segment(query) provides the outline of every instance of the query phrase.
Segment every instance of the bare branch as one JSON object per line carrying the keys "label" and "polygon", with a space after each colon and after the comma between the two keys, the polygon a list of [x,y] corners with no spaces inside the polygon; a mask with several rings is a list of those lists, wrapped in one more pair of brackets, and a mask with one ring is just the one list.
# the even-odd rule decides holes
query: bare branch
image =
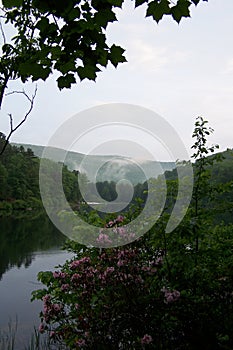
{"label": "bare branch", "polygon": [[6,38],[3,28],[2,23],[0,18],[0,32],[1,32],[4,44],[6,44]]}
{"label": "bare branch", "polygon": [[6,148],[10,138],[15,131],[26,121],[32,110],[34,105],[34,101],[37,93],[37,84],[35,88],[34,94],[30,97],[29,96],[24,90],[20,91],[13,91],[6,94],[6,96],[12,95],[15,94],[22,94],[28,100],[30,104],[29,108],[24,117],[14,128],[13,118],[12,114],[8,114],[8,115],[10,119],[10,131],[6,139],[3,147],[1,151],[0,150],[0,155],[3,153]]}
{"label": "bare branch", "polygon": [[7,84],[9,80],[9,75],[6,74],[4,77],[3,79],[2,77],[3,82],[1,83],[0,84],[0,111],[2,106],[4,94],[6,87],[7,89]]}

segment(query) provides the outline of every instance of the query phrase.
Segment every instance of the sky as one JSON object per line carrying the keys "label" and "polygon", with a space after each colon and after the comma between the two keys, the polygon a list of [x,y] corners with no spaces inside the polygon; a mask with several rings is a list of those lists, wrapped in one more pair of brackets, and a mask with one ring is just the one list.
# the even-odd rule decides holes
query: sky
{"label": "sky", "polygon": [[[117,10],[117,17],[119,21],[109,25],[107,33],[109,43],[115,43],[125,48],[126,52],[127,63],[120,64],[117,69],[110,65],[99,74],[96,82],[86,81],[79,83],[70,90],[59,91],[56,85],[56,76],[51,77],[45,82],[38,82],[38,92],[33,110],[27,121],[11,138],[11,142],[46,145],[59,127],[73,116],[95,106],[112,103],[123,103],[135,105],[148,109],[158,114],[175,130],[187,151],[191,156],[192,134],[196,117],[200,115],[207,119],[214,132],[209,139],[210,144],[219,144],[221,150],[233,147],[233,4],[233,0],[209,0],[209,2],[201,2],[197,7],[192,6],[192,18],[183,19],[179,25],[170,18],[166,18],[158,24],[151,19],[145,17],[145,6],[134,10],[132,1],[126,0],[122,10]],[[156,147],[153,140],[145,132],[140,135],[132,128],[126,132],[122,132],[122,127],[117,131],[109,126],[107,130],[86,133],[85,140],[75,145],[73,149],[83,153],[117,153],[140,158],[146,155],[141,150],[144,146],[149,150]],[[7,113],[12,113],[16,123],[25,109],[25,101],[21,96],[14,96],[6,97],[0,118],[0,130],[7,134],[9,125]],[[161,154],[155,155],[160,160],[171,160],[172,155],[161,150]],[[107,141],[107,147],[101,147],[99,140],[96,150],[93,144],[98,138],[103,144]],[[122,146],[118,150],[116,146],[118,139],[122,139]],[[92,143],[91,150],[88,140],[88,133]],[[128,148],[123,138],[130,143]],[[32,92],[30,84],[27,89]],[[134,149],[132,142],[136,144]]]}

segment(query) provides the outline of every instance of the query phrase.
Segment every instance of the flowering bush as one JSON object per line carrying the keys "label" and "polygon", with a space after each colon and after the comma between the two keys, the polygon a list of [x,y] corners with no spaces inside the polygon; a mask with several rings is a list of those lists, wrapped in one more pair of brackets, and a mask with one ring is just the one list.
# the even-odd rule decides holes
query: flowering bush
{"label": "flowering bush", "polygon": [[48,288],[34,292],[34,298],[43,299],[43,310],[41,314],[41,320],[40,331],[49,333],[54,342],[63,342],[72,349],[78,348],[101,349],[120,349],[152,347],[156,347],[156,334],[162,336],[163,330],[161,323],[161,315],[165,314],[168,305],[179,299],[179,292],[163,288],[166,279],[163,272],[163,251],[154,250],[147,246],[143,238],[128,246],[101,250],[96,248],[86,249],[81,246],[77,255],[54,272],[39,272],[39,278]]}

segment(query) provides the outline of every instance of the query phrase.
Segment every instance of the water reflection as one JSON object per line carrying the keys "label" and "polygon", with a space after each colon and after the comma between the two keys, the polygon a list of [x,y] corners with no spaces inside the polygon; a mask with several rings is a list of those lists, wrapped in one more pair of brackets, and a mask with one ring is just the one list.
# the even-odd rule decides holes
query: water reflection
{"label": "water reflection", "polygon": [[66,237],[60,233],[43,212],[38,213],[17,213],[13,216],[9,217],[0,217],[0,281],[4,273],[11,268],[15,266],[19,268],[23,266],[26,268],[31,265],[34,256],[33,252],[40,251],[46,251],[55,247],[61,247],[64,242]]}
{"label": "water reflection", "polygon": [[[54,226],[44,213],[18,213],[13,216],[4,217],[0,218],[0,311],[0,333],[8,332],[8,326],[9,320],[14,327],[16,316],[18,320],[15,348],[17,350],[24,350],[28,345],[35,326],[37,330],[40,321],[39,316],[42,306],[40,301],[31,302],[31,292],[36,289],[44,287],[37,279],[37,275],[39,271],[54,270],[54,267],[65,262],[65,260],[71,258],[72,254],[61,250],[61,247],[66,239]],[[0,349],[2,344],[0,338]]]}

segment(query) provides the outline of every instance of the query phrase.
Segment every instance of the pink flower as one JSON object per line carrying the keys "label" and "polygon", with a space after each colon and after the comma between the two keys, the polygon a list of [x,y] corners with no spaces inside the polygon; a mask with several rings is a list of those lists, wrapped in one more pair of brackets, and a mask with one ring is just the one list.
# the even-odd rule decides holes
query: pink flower
{"label": "pink flower", "polygon": [[61,291],[68,291],[70,286],[68,285],[70,284],[62,284],[61,287]]}
{"label": "pink flower", "polygon": [[52,307],[55,312],[59,312],[61,310],[61,306],[58,304],[53,304]]}
{"label": "pink flower", "polygon": [[96,240],[97,243],[102,244],[109,244],[107,243],[111,244],[112,242],[107,234],[105,234],[101,233]]}
{"label": "pink flower", "polygon": [[56,332],[54,331],[50,331],[50,335],[49,333],[50,338],[54,338],[56,334]]}
{"label": "pink flower", "polygon": [[79,346],[85,346],[86,344],[85,340],[84,339],[81,339],[77,340],[76,344]]}
{"label": "pink flower", "polygon": [[116,221],[121,222],[125,221],[124,220],[124,217],[121,215],[119,215],[116,220]]}
{"label": "pink flower", "polygon": [[125,228],[126,227],[118,227],[117,230],[120,236],[123,237],[127,234],[127,232]]}
{"label": "pink flower", "polygon": [[73,282],[81,278],[81,275],[76,273],[71,277],[71,281]]}
{"label": "pink flower", "polygon": [[53,277],[56,278],[60,278],[60,272],[55,271],[54,273],[53,271]]}
{"label": "pink flower", "polygon": [[111,273],[114,272],[115,268],[113,267],[107,267],[106,272],[105,270],[105,274]]}
{"label": "pink flower", "polygon": [[150,335],[146,334],[145,334],[141,340],[141,343],[144,344],[150,344],[153,340],[153,339]]}
{"label": "pink flower", "polygon": [[124,261],[123,260],[119,260],[117,263],[117,266],[120,267],[124,265]]}
{"label": "pink flower", "polygon": [[40,333],[44,333],[45,329],[45,327],[43,323],[42,322],[39,326],[39,331]]}
{"label": "pink flower", "polygon": [[131,240],[131,239],[135,239],[135,235],[136,237],[135,233],[132,233],[132,231],[129,235],[128,239]]}
{"label": "pink flower", "polygon": [[155,265],[159,265],[162,264],[163,260],[163,257],[161,256],[157,258],[155,262]]}
{"label": "pink flower", "polygon": [[44,315],[45,315],[49,312],[50,308],[46,305],[44,305],[43,310]]}
{"label": "pink flower", "polygon": [[47,294],[42,298],[42,299],[44,303],[46,303],[50,302],[51,298],[51,296]]}
{"label": "pink flower", "polygon": [[81,264],[88,263],[90,262],[90,258],[88,257],[84,257],[79,260],[75,260],[71,262],[70,267],[72,269],[74,269],[81,265]]}
{"label": "pink flower", "polygon": [[164,292],[165,302],[166,304],[177,301],[180,297],[180,292],[176,290],[172,291],[169,290],[164,287],[163,287],[161,291]]}

